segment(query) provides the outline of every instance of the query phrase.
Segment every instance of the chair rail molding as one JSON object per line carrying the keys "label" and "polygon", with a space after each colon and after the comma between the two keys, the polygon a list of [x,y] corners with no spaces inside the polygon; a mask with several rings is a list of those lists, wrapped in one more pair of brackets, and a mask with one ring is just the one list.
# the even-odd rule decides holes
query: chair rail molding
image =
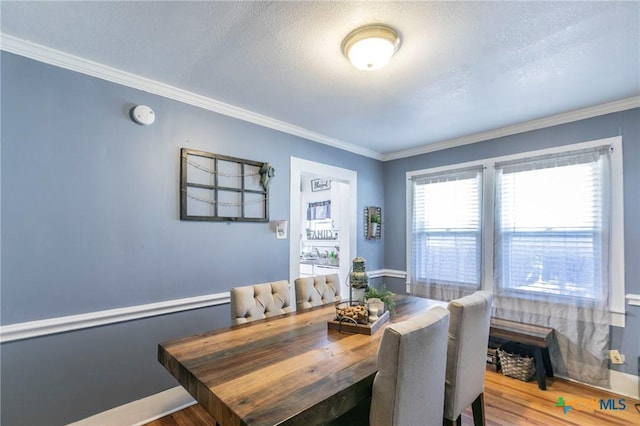
{"label": "chair rail molding", "polygon": [[398,278],[405,279],[407,275],[406,271],[399,270],[385,269],[381,269],[377,270],[374,270],[367,273],[369,278],[385,277],[392,278]]}
{"label": "chair rail molding", "polygon": [[0,327],[0,343],[9,342],[94,327],[184,311],[229,303],[230,297],[228,292],[220,293],[139,305],[80,314],[12,324]]}
{"label": "chair rail molding", "polygon": [[640,306],[640,294],[628,294],[625,296],[628,301],[628,304],[634,306]]}

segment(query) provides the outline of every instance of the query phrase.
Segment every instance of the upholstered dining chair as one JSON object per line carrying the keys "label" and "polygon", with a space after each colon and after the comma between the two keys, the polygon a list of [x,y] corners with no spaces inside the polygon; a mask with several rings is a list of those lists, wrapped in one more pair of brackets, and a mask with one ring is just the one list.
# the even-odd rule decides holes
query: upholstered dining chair
{"label": "upholstered dining chair", "polygon": [[305,309],[330,303],[336,302],[340,300],[340,279],[338,274],[330,274],[328,275],[321,275],[310,277],[303,277],[295,279],[295,289],[297,310]]}
{"label": "upholstered dining chair", "polygon": [[290,303],[289,282],[285,280],[280,281],[232,288],[230,292],[231,321],[232,325],[240,324],[286,313],[293,311]]}
{"label": "upholstered dining chair", "polygon": [[449,325],[449,312],[441,307],[436,307],[405,321],[389,325],[384,331],[378,351],[378,366],[379,370],[374,378],[369,416],[370,426],[413,425],[433,425],[442,423],[447,344],[447,333]]}
{"label": "upholstered dining chair", "polygon": [[491,292],[478,291],[470,295],[451,301],[448,305],[450,316],[444,403],[444,425],[461,425],[461,413],[471,404],[475,426],[485,425],[483,390],[486,366],[486,357],[490,325],[492,298]]}

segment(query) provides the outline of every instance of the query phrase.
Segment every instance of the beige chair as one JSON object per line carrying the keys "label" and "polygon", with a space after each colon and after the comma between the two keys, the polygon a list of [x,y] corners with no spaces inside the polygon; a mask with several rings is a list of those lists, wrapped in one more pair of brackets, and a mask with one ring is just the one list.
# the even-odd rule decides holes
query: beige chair
{"label": "beige chair", "polygon": [[483,392],[492,302],[492,296],[489,292],[478,291],[471,295],[451,301],[448,306],[451,316],[450,318],[444,403],[444,425],[461,424],[461,413],[471,404],[475,426],[485,425]]}
{"label": "beige chair", "polygon": [[230,291],[231,321],[232,325],[241,324],[256,320],[291,312],[292,308],[290,302],[289,283],[285,280],[275,282],[232,288]]}
{"label": "beige chair", "polygon": [[338,274],[330,274],[328,275],[321,275],[310,277],[302,277],[295,280],[295,289],[297,310],[305,309],[330,303],[336,302],[340,300],[340,280]]}
{"label": "beige chair", "polygon": [[370,425],[375,426],[408,425],[439,425],[442,421],[443,412],[444,384],[447,348],[447,333],[449,325],[449,312],[441,307],[434,307],[428,311],[402,322],[389,325],[384,331],[378,353],[378,372],[374,378],[369,419]]}

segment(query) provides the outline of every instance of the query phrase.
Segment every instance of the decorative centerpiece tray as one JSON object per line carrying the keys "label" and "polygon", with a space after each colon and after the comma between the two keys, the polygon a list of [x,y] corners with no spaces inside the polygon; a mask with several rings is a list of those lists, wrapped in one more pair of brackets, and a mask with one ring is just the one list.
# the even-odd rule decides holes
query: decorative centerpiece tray
{"label": "decorative centerpiece tray", "polygon": [[328,330],[335,330],[350,333],[355,333],[359,334],[372,335],[384,324],[389,321],[390,317],[389,311],[386,311],[373,322],[366,320],[366,322],[359,322],[345,318],[341,318],[338,316],[332,320],[328,321]]}

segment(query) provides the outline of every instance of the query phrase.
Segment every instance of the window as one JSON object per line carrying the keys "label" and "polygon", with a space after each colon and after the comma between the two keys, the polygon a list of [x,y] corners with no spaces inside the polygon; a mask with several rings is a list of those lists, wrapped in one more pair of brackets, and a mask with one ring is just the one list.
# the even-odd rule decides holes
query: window
{"label": "window", "polygon": [[607,215],[609,208],[608,162],[609,146],[587,150],[540,157],[528,158],[496,164],[495,221],[495,273],[496,291],[503,294],[518,292],[550,296],[568,297],[606,301],[608,296],[608,273],[609,221]]}
{"label": "window", "polygon": [[411,226],[412,246],[411,256],[412,262],[411,275],[416,281],[429,284],[466,286],[478,288],[480,284],[481,270],[481,205],[482,167],[471,168],[427,175],[419,175],[412,178],[413,205]]}
{"label": "window", "polygon": [[606,139],[538,151],[407,173],[407,280],[412,290],[437,284],[464,290],[474,287],[517,298],[594,301],[608,301],[613,325],[624,326],[624,251],[622,181],[622,142],[620,137]]}

